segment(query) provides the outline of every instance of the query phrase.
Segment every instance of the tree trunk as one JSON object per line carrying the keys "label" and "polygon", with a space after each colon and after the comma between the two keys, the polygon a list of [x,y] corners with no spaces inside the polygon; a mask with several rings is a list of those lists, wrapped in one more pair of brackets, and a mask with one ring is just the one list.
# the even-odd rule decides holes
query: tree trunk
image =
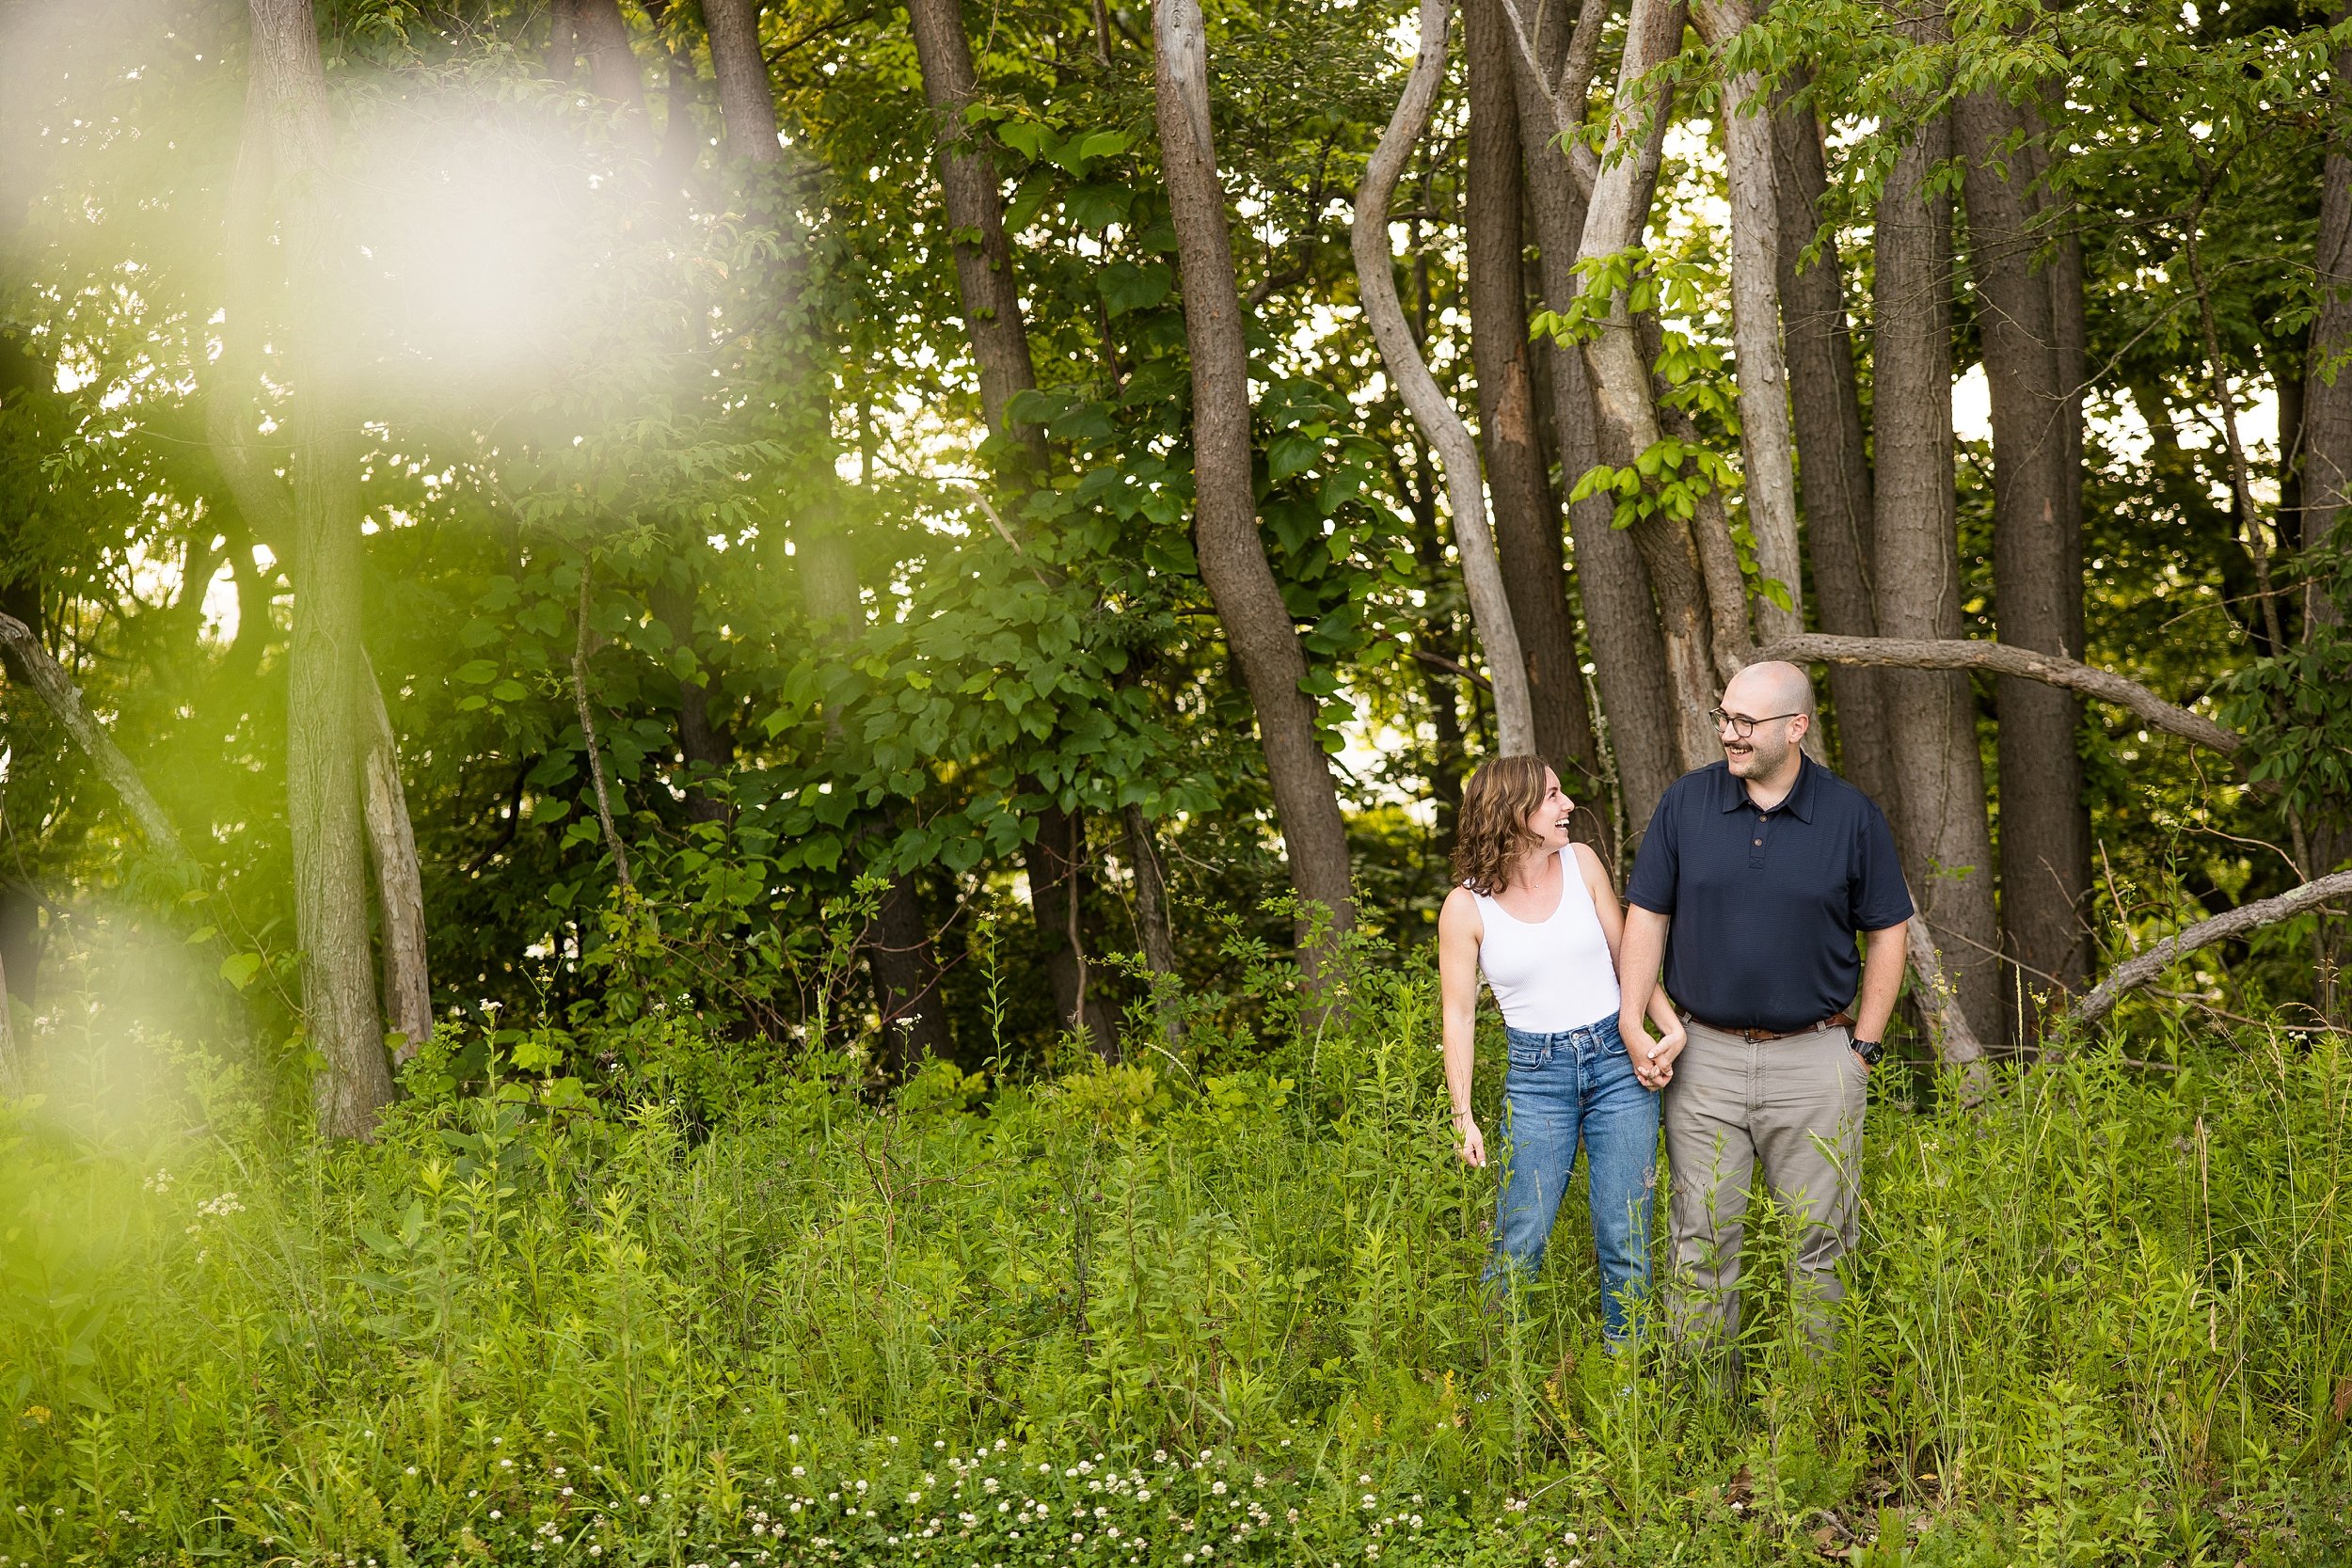
{"label": "tree trunk", "polygon": [[[2331,130],[2325,158],[2313,270],[2321,308],[2311,325],[2304,359],[2299,481],[2299,543],[2307,554],[2337,541],[2344,510],[2352,500],[2352,375],[2343,366],[2352,350],[2352,150],[2344,128],[2352,121],[2352,50],[2344,50],[2332,61]],[[2317,995],[2322,1015],[2341,1025],[2347,1014],[2343,971],[2347,945],[2347,923],[2341,911],[2322,911],[2316,932]],[[2352,854],[2352,808],[2341,803],[2313,826],[2312,874],[2329,872]],[[2330,596],[2316,572],[2305,591],[2304,636],[2310,639],[2352,618],[2352,603]],[[2341,23],[2352,8],[2339,8],[2330,20]]]}
{"label": "tree trunk", "polygon": [[[1575,570],[1607,738],[1624,801],[1628,850],[1636,847],[1659,797],[1682,768],[1659,616],[1640,548],[1613,525],[1613,505],[1606,494],[1569,504]],[[1560,81],[1572,39],[1565,8],[1548,6],[1541,16],[1534,63],[1515,50],[1514,81],[1546,302],[1552,310],[1565,311],[1581,289],[1574,265],[1585,226],[1585,201],[1566,154],[1556,142],[1549,85]],[[1546,343],[1540,347],[1550,386],[1554,436],[1564,484],[1569,488],[1603,461],[1601,435],[1587,366],[1580,350]],[[1589,88],[1590,73],[1567,81],[1565,94],[1580,106]],[[1605,0],[1590,0],[1577,19],[1579,24],[1605,9]]]}
{"label": "tree trunk", "polygon": [[291,563],[295,597],[288,707],[289,812],[307,1028],[324,1065],[314,1081],[313,1106],[320,1131],[330,1136],[369,1136],[392,1093],[369,949],[361,774],[363,744],[359,686],[363,672],[358,429],[342,387],[342,356],[329,326],[338,312],[336,247],[328,205],[332,133],[312,9],[307,0],[250,0],[256,87],[265,97],[287,264],[298,299],[295,329],[289,335],[295,480]]}
{"label": "tree trunk", "polygon": [[[1285,840],[1291,880],[1300,900],[1327,908],[1337,930],[1351,928],[1355,921],[1344,820],[1319,731],[1314,700],[1304,691],[1308,664],[1258,531],[1254,499],[1248,358],[1223,190],[1216,167],[1207,87],[1206,48],[1199,0],[1156,0],[1154,10],[1155,111],[1177,249],[1193,381],[1192,417],[1196,499],[1195,544],[1203,578],[1256,710],[1278,820]],[[1305,955],[1311,979],[1320,967],[1311,952]]]}
{"label": "tree trunk", "polygon": [[[1038,384],[1003,218],[1001,191],[991,154],[973,135],[964,117],[978,92],[960,0],[909,0],[909,15],[937,143],[943,198],[949,232],[961,237],[954,246],[961,303],[979,377],[983,417],[1002,453],[997,471],[1009,487],[1023,493],[1043,478],[1048,452],[1042,429],[1011,419],[1011,400]],[[1083,839],[1083,821],[1051,806],[1034,817],[1028,865],[1033,911],[1054,989],[1057,1015],[1068,1027],[1085,1026],[1097,1049],[1109,1053],[1118,1046],[1114,1014],[1104,999],[1089,993],[1081,1004],[1079,987],[1090,971],[1087,951],[1096,945],[1097,927],[1083,891],[1088,879],[1084,854],[1072,859],[1071,845]],[[1065,879],[1074,875],[1080,891],[1074,906],[1065,893]]]}
{"label": "tree trunk", "polygon": [[[1677,0],[1631,0],[1615,100],[1578,252],[1580,261],[1604,262],[1641,243],[1657,170],[1648,151],[1660,141],[1669,103],[1646,98],[1643,80],[1649,71],[1679,51],[1685,12]],[[1679,762],[1685,768],[1704,766],[1721,753],[1707,715],[1720,694],[1706,574],[1693,527],[1662,511],[1634,523],[1629,531],[1641,553],[1659,609]],[[1623,468],[1660,441],[1661,432],[1639,331],[1621,290],[1596,333],[1582,344],[1603,437],[1604,461]]]}
{"label": "tree trunk", "polygon": [[[2352,377],[2344,363],[2352,353],[2352,135],[2344,128],[2352,122],[2352,48],[2339,53],[2333,60],[2330,131],[2325,154],[2313,269],[2319,309],[2310,326],[2304,364],[2302,462],[2300,475],[2300,546],[2307,552],[2322,548],[2335,537],[2344,510],[2352,503]],[[2334,601],[2316,578],[2307,591],[2306,630],[2352,620],[2352,604]],[[2331,20],[2339,23],[2352,14],[2352,8],[2339,8]]]}
{"label": "tree trunk", "polygon": [[1145,963],[1153,980],[1155,1008],[1165,1043],[1172,1049],[1181,1043],[1183,1025],[1181,1013],[1173,1005],[1173,989],[1181,983],[1165,879],[1154,844],[1151,824],[1138,804],[1129,803],[1121,811],[1128,857],[1133,867],[1136,929]]}
{"label": "tree trunk", "polygon": [[727,148],[735,157],[754,165],[771,166],[783,161],[769,71],[757,39],[760,0],[702,0]]}
{"label": "tree trunk", "polygon": [[[1938,116],[1902,146],[1876,215],[1873,384],[1878,405],[1876,508],[1872,551],[1878,569],[1877,616],[1882,636],[1899,639],[1957,640],[1964,636],[1955,502],[1955,451],[1951,410],[1951,205],[1926,182],[1950,156],[1949,120]],[[1899,805],[1889,810],[1920,918],[1933,934],[1943,974],[1965,1017],[1984,1028],[1999,1018],[2003,992],[1993,858],[1973,689],[1965,672],[1897,669],[1883,674]]]}
{"label": "tree trunk", "polygon": [[921,886],[911,876],[893,876],[883,892],[867,940],[867,955],[875,990],[885,1072],[898,1079],[926,1060],[946,1056],[952,1045]]}
{"label": "tree trunk", "polygon": [[1502,752],[1532,755],[1539,751],[1529,672],[1491,531],[1476,444],[1433,378],[1406,323],[1395,289],[1387,222],[1393,190],[1412,147],[1427,124],[1445,73],[1449,0],[1422,0],[1420,49],[1399,103],[1359,184],[1352,235],[1359,299],[1389,374],[1415,422],[1442,463],[1466,595],[1492,675]]}
{"label": "tree trunk", "polygon": [[555,44],[568,77],[571,58],[584,55],[589,62],[589,88],[595,96],[614,106],[618,116],[613,139],[632,155],[650,158],[653,149],[649,118],[644,93],[642,69],[633,50],[628,26],[615,0],[554,0]]}
{"label": "tree trunk", "polygon": [[1035,425],[1014,425],[1007,408],[1012,397],[1037,383],[1003,218],[1000,184],[989,150],[976,139],[964,116],[977,96],[977,80],[959,0],[907,0],[927,99],[934,116],[944,204],[952,235],[961,300],[978,373],[984,416],[992,434],[1016,444],[1028,460],[1032,476],[1042,468],[1046,454],[1043,432]]}
{"label": "tree trunk", "polygon": [[[1801,73],[1786,87],[1774,120],[1781,301],[1804,518],[1813,584],[1812,610],[1821,631],[1864,638],[1877,634],[1870,541],[1874,505],[1839,257],[1834,234],[1821,237],[1819,258],[1807,265],[1804,258],[1822,230],[1828,182],[1820,124],[1810,107],[1788,101],[1807,85]],[[1895,816],[1903,809],[1896,784],[1882,677],[1874,669],[1833,665],[1829,676],[1841,773]]]}
{"label": "tree trunk", "polygon": [[367,704],[369,720],[364,773],[366,826],[378,891],[383,1003],[386,1020],[400,1038],[394,1049],[396,1061],[405,1061],[422,1048],[433,1029],[430,974],[420,863],[402,781],[397,738],[371,669],[364,673],[362,699]]}
{"label": "tree trunk", "polygon": [[[1963,160],[1970,255],[1994,424],[1995,610],[2003,642],[2079,658],[2082,568],[2077,483],[2065,469],[2072,441],[2051,280],[2032,264],[2038,234],[2021,162],[2002,170],[2002,145],[2021,121],[1994,92],[1984,89],[1961,101],[1954,110],[1955,146]],[[2073,991],[2084,977],[2087,955],[2081,906],[2090,885],[2090,836],[2076,738],[2081,705],[2072,693],[2039,683],[2004,679],[1997,685],[2001,834],[1999,859],[2005,950],[2022,971],[2023,987],[2004,987],[2010,995],[2051,988]],[[2034,1025],[2023,1013],[2016,1020],[2021,1042]]]}
{"label": "tree trunk", "polygon": [[[701,769],[723,777],[734,762],[732,745],[724,731],[710,721],[709,673],[697,657],[694,672],[678,677],[679,704],[676,729],[679,753],[689,776],[683,807],[691,822],[725,822],[732,816],[727,801],[694,780]],[[683,588],[668,581],[658,585],[648,596],[648,606],[668,630],[673,645],[693,649],[696,589],[691,578]]]}
{"label": "tree trunk", "polygon": [[[1721,88],[1730,200],[1732,307],[1747,512],[1760,574],[1787,591],[1786,609],[1766,593],[1753,606],[1757,632],[1767,641],[1805,629],[1787,372],[1780,337],[1779,240],[1772,105],[1761,73],[1752,71],[1724,77]],[[1696,0],[1694,13],[1706,40],[1720,52],[1750,24],[1745,0]]]}
{"label": "tree trunk", "polygon": [[1033,816],[1038,838],[1027,848],[1025,859],[1032,910],[1044,949],[1045,963],[1061,1027],[1085,1034],[1089,1047],[1106,1059],[1116,1059],[1119,1048],[1117,1016],[1092,983],[1093,962],[1087,941],[1091,926],[1086,907],[1092,881],[1084,815],[1050,802]]}
{"label": "tree trunk", "polygon": [[[1512,42],[1501,0],[1465,0],[1464,32],[1470,114],[1465,219],[1472,356],[1479,404],[1479,444],[1486,460],[1497,552],[1512,621],[1518,639],[1533,711],[1535,751],[1559,770],[1570,793],[1586,801],[1599,797],[1600,771],[1566,594],[1561,520],[1551,490],[1537,422],[1531,374],[1522,224],[1524,191]],[[1579,818],[1586,829],[1606,829],[1606,814],[1595,810]]]}

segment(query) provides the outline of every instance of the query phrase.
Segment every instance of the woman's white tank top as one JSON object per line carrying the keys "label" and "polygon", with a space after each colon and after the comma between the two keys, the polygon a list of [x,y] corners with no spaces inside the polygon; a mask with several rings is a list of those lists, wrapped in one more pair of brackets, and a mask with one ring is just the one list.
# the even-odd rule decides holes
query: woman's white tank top
{"label": "woman's white tank top", "polygon": [[1618,1013],[1620,991],[1605,936],[1570,846],[1559,850],[1563,881],[1559,905],[1548,920],[1532,924],[1514,917],[1490,896],[1473,893],[1484,928],[1479,956],[1482,971],[1508,1027],[1534,1033],[1557,1033],[1589,1025]]}

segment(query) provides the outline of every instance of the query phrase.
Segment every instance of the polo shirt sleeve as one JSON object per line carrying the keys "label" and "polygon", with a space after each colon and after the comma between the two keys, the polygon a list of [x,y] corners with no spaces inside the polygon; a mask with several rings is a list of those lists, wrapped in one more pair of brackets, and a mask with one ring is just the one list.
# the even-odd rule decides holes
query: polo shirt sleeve
{"label": "polo shirt sleeve", "polygon": [[1856,850],[1856,863],[1851,881],[1851,911],[1855,930],[1877,931],[1903,924],[1915,912],[1888,823],[1876,803],[1865,800]]}
{"label": "polo shirt sleeve", "polygon": [[1677,788],[1670,786],[1660,798],[1638,852],[1626,892],[1629,902],[1648,911],[1671,916],[1675,910],[1679,857],[1676,831]]}

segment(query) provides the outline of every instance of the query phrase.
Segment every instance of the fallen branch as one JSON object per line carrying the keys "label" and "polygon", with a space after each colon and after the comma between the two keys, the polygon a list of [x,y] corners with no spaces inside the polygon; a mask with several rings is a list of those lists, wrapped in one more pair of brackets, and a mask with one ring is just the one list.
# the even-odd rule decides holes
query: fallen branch
{"label": "fallen branch", "polygon": [[2344,870],[2307,882],[2280,895],[2250,903],[2191,926],[2115,969],[2066,1012],[2068,1022],[2079,1024],[2092,1022],[2106,1015],[2126,992],[2149,982],[2185,955],[2252,929],[2283,921],[2330,900],[2352,896],[2352,870]]}
{"label": "fallen branch", "polygon": [[188,857],[167,816],[146,786],[136,769],[87,711],[71,679],[24,622],[0,612],[0,644],[12,653],[28,684],[116,790],[152,847],[176,862],[185,863]]}
{"label": "fallen branch", "polygon": [[2065,688],[2122,706],[2153,726],[2225,755],[2233,755],[2245,744],[2242,736],[2200,715],[2168,702],[2127,677],[2060,656],[2045,654],[1994,641],[1973,640],[1910,640],[1807,634],[1782,639],[1756,652],[1751,661],[1774,660],[1939,670],[1981,670]]}

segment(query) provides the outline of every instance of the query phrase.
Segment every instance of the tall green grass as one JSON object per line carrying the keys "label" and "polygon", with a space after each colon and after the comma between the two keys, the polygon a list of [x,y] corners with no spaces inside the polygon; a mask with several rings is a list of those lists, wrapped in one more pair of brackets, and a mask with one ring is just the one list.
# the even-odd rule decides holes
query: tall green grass
{"label": "tall green grass", "polygon": [[1363,980],[1351,1020],[1244,1052],[1231,1041],[1028,1083],[988,1083],[938,1064],[882,1103],[854,1092],[855,1061],[818,1053],[785,1078],[741,1075],[723,1101],[550,1109],[526,1078],[485,1096],[411,1099],[373,1148],[326,1148],[282,1131],[236,1071],[166,1041],[49,1081],[50,1099],[0,1116],[0,1563],[972,1563],[1404,1562],[2312,1563],[2351,1560],[2352,1053],[2344,1036],[2278,1033],[2137,1044],[2176,1066],[2150,1071],[2101,1050],[2002,1081],[1974,1108],[1879,1073],[1868,1130],[1863,1241],[1836,1355],[1809,1365],[1782,1296],[1788,1233],[1767,1215],[1753,1241],[1743,1376],[1731,1384],[1655,1346],[1628,1365],[1606,1357],[1578,1197],[1523,1316],[1481,1309],[1492,1176],[1460,1168],[1446,1143],[1429,986],[1410,972]]}

